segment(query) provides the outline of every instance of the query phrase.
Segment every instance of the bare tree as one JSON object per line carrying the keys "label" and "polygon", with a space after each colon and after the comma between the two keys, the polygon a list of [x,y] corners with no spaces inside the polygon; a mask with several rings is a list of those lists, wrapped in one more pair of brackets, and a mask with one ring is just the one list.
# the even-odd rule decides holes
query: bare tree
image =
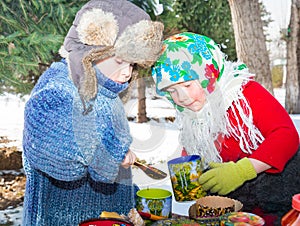
{"label": "bare tree", "polygon": [[269,92],[273,94],[273,87],[271,79],[270,61],[269,58],[266,45],[266,40],[265,36],[263,32],[263,23],[261,18],[261,14],[260,5],[258,0],[228,0],[230,7],[235,37],[236,44],[236,48],[238,59],[244,62],[248,66],[250,71],[256,74],[255,79],[265,87]]}
{"label": "bare tree", "polygon": [[146,94],[145,96],[146,90],[146,86],[145,81],[143,77],[142,77],[138,79],[137,80],[138,98],[138,109],[137,122],[140,123],[147,122],[148,120],[146,114]]}
{"label": "bare tree", "polygon": [[300,0],[292,0],[291,11],[291,15],[289,27],[287,31],[286,37],[287,43],[287,70],[286,91],[285,108],[290,114],[300,113],[300,102],[299,100],[300,96],[299,92],[300,80],[299,64],[300,58],[300,44],[299,40],[300,36],[300,27],[299,23],[300,19]]}

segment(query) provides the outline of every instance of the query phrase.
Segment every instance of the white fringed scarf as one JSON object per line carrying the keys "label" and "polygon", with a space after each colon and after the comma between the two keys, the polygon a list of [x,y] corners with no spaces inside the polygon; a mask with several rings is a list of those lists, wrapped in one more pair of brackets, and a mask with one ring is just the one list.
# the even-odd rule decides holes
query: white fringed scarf
{"label": "white fringed scarf", "polygon": [[[201,111],[195,112],[185,108],[183,112],[177,111],[178,119],[180,127],[180,142],[186,150],[188,154],[197,154],[201,156],[207,165],[210,162],[222,162],[218,147],[220,147],[222,141],[222,137],[227,136],[227,137],[231,136],[238,140],[240,148],[243,152],[251,154],[264,139],[261,133],[253,123],[252,111],[246,99],[243,94],[243,86],[254,76],[247,71],[237,71],[235,69],[239,63],[226,62],[224,73],[220,81],[216,85],[214,92],[207,95],[207,102]],[[235,116],[239,115],[241,117],[241,121],[237,120],[237,126],[234,126],[228,117],[227,111],[230,107]],[[243,127],[243,126],[247,128],[247,134]],[[238,74],[240,75],[236,77],[232,75]]]}
{"label": "white fringed scarf", "polygon": [[[152,71],[152,75],[156,84],[157,93],[168,98],[174,105],[178,111],[177,114],[180,127],[180,142],[189,154],[197,154],[201,156],[205,163],[213,162],[223,162],[220,153],[220,148],[225,137],[232,137],[238,141],[242,152],[251,154],[265,138],[253,123],[252,109],[243,94],[244,85],[253,79],[254,75],[249,72],[247,66],[241,62],[232,62],[226,61],[226,56],[221,50],[218,44],[208,37],[190,32],[184,32],[170,37],[164,41],[162,54],[154,66]],[[206,103],[202,109],[198,112],[194,112],[186,108],[176,105],[165,88],[184,82],[197,79],[206,94]],[[227,112],[230,107],[236,122],[232,122]]]}

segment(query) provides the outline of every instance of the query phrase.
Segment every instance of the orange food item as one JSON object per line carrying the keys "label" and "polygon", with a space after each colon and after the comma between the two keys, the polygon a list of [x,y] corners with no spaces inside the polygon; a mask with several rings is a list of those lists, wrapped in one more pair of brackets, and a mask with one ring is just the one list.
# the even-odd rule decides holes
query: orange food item
{"label": "orange food item", "polygon": [[101,213],[100,217],[105,218],[113,218],[122,219],[122,218],[118,213],[114,212],[101,211],[103,212]]}

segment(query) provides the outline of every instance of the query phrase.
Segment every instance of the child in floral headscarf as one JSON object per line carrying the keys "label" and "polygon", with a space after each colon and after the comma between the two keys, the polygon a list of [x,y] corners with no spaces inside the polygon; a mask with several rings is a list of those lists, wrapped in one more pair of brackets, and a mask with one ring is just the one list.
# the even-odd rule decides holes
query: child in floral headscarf
{"label": "child in floral headscarf", "polygon": [[287,164],[297,151],[299,144],[299,137],[294,125],[286,111],[276,99],[258,83],[253,80],[254,75],[249,72],[245,64],[238,62],[228,62],[217,44],[208,37],[192,33],[186,32],[165,39],[162,54],[153,67],[153,75],[158,94],[165,96],[173,103],[177,110],[180,127],[180,142],[188,155],[199,154],[210,169],[202,175],[199,180],[205,190],[221,195],[227,195],[239,199],[244,203],[245,209],[250,211],[256,207],[269,212],[282,210],[281,214],[290,208],[290,201],[293,194],[300,191],[296,189],[300,187],[300,180],[288,188],[285,185],[294,181],[286,182],[286,175],[299,178],[299,169],[298,164],[294,163]]}

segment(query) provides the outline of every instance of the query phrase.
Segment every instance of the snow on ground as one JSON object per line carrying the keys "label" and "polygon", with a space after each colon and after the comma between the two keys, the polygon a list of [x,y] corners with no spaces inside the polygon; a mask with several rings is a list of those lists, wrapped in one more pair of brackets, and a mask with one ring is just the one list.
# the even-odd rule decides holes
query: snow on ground
{"label": "snow on ground", "polygon": [[[139,158],[151,163],[156,167],[165,171],[168,172],[166,161],[169,159],[179,156],[180,148],[178,141],[178,134],[176,122],[172,123],[164,119],[167,117],[175,117],[175,111],[170,103],[163,99],[155,99],[147,98],[146,107],[147,105],[147,116],[158,120],[152,120],[146,123],[139,124],[132,121],[129,122],[131,131],[133,138],[133,143],[131,149],[136,153]],[[0,105],[1,109],[0,114],[0,136],[6,136],[10,139],[16,141],[11,145],[16,145],[21,149],[23,122],[23,112],[26,98],[20,98],[13,95],[7,94],[0,97]],[[133,180],[141,187],[162,187],[170,190],[171,186],[169,178],[159,181],[155,181],[144,175],[142,171],[134,167],[133,172]],[[15,225],[21,225],[22,206],[15,209],[8,209],[4,211],[0,211],[0,225],[4,224],[9,217],[14,224]],[[187,214],[188,207],[192,203],[178,204],[173,199],[173,206],[172,210],[174,213]],[[128,116],[135,117],[137,114],[137,100],[130,100],[125,107]],[[275,89],[275,96],[284,107],[284,89]],[[300,114],[291,116],[299,132],[300,130]]]}
{"label": "snow on ground", "polygon": [[16,146],[21,146],[22,136],[23,121],[24,109],[26,98],[21,98],[17,96],[9,94],[4,94],[6,95],[0,96],[0,136],[6,136],[11,140],[15,140],[15,142],[10,144]]}

